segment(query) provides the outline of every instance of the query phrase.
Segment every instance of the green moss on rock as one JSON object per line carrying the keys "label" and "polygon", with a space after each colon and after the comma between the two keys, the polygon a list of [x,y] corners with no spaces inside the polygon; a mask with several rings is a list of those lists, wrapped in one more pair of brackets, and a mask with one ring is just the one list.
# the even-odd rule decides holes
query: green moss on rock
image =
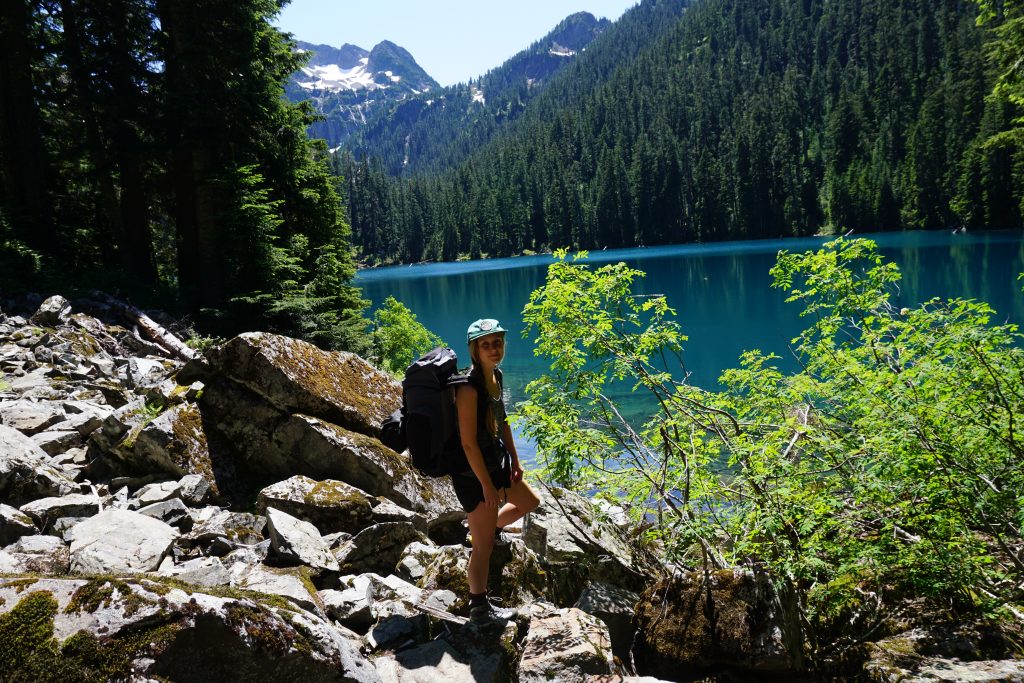
{"label": "green moss on rock", "polygon": [[117,602],[121,603],[126,615],[131,616],[144,607],[154,605],[156,601],[149,599],[133,590],[129,584],[124,581],[114,578],[96,578],[88,581],[76,590],[64,611],[68,615],[82,612],[93,613],[102,607],[108,607]]}
{"label": "green moss on rock", "polygon": [[346,503],[358,503],[367,501],[365,495],[342,482],[334,480],[316,481],[311,490],[304,495],[303,502],[310,505],[327,506],[340,506]]}
{"label": "green moss on rock", "polygon": [[38,582],[38,578],[34,577],[9,580],[5,580],[3,587],[11,588],[15,588],[18,593],[23,592],[28,587],[33,585]]}

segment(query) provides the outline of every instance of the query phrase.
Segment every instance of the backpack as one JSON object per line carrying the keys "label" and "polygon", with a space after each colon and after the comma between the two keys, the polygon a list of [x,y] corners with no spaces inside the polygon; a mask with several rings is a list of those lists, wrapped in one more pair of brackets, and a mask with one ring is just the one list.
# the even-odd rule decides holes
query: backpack
{"label": "backpack", "polygon": [[[438,347],[420,357],[407,368],[403,382],[403,407],[387,420],[382,428],[382,441],[397,451],[396,445],[407,445],[413,467],[426,476],[438,477],[450,474],[451,466],[461,449],[457,425],[454,391],[450,381],[457,376],[457,354],[450,348]],[[387,440],[394,440],[394,446]]]}

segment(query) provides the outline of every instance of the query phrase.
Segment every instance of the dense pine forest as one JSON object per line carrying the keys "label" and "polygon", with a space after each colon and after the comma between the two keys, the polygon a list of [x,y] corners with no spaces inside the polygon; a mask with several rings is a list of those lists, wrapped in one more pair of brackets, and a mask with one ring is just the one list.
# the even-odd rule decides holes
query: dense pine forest
{"label": "dense pine forest", "polygon": [[326,147],[305,134],[313,118],[308,106],[290,104],[282,97],[284,80],[302,64],[292,42],[269,23],[285,3],[279,0],[118,0],[100,3],[80,0],[8,0],[0,10],[0,292],[33,287],[67,292],[96,285],[191,314],[207,329],[221,334],[246,329],[272,329],[303,336],[329,347],[360,348],[364,343],[363,301],[350,283],[355,271],[343,205],[328,166]]}
{"label": "dense pine forest", "polygon": [[[540,94],[515,98],[505,86],[511,120],[503,121],[489,108],[476,119],[432,117],[434,145],[406,120],[397,124],[407,137],[374,136],[373,131],[390,123],[377,121],[354,154],[338,155],[335,170],[346,181],[354,241],[367,261],[408,261],[506,255],[565,246],[584,249],[838,232],[932,228],[1020,228],[1024,195],[1024,157],[1011,146],[985,143],[1010,128],[1020,109],[1005,97],[991,96],[999,65],[984,48],[1001,14],[979,28],[977,6],[966,1],[825,2],[821,0],[656,0],[642,3],[595,39],[571,66],[558,73]],[[397,117],[409,117],[412,103],[397,108]],[[397,140],[416,140],[403,148]]]}

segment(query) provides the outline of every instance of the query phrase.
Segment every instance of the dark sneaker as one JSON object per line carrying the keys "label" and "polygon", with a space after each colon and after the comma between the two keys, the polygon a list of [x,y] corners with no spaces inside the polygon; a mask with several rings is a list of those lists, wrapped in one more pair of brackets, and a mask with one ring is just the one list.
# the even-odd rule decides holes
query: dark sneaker
{"label": "dark sneaker", "polygon": [[497,546],[509,546],[513,541],[513,537],[502,529],[500,528],[495,528],[494,545]]}
{"label": "dark sneaker", "polygon": [[515,609],[498,607],[492,602],[500,602],[499,598],[492,598],[470,608],[470,622],[477,624],[484,624],[496,621],[508,621],[516,617],[519,612]]}

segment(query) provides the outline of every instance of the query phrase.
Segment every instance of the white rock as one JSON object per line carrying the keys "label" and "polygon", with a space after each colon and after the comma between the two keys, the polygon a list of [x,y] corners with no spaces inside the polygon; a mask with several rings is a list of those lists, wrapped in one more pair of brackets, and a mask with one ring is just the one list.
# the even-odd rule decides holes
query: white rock
{"label": "white rock", "polygon": [[158,520],[128,510],[107,510],[74,527],[71,532],[71,568],[73,572],[99,574],[119,572],[137,573],[156,570],[178,534],[174,528]]}
{"label": "white rock", "polygon": [[231,584],[231,575],[218,557],[205,557],[190,560],[179,565],[172,565],[168,567],[162,566],[159,572],[162,575],[176,578],[191,584],[209,586],[225,586]]}
{"label": "white rock", "polygon": [[35,536],[24,536],[0,551],[0,572],[17,573],[61,574],[67,572],[69,561],[68,548],[60,538],[47,535],[37,535]]}
{"label": "white rock", "polygon": [[315,568],[338,571],[340,566],[314,525],[303,521],[274,508],[267,508],[267,520],[272,550],[282,557],[294,560]]}
{"label": "white rock", "polygon": [[206,478],[199,474],[190,474],[185,476],[178,482],[180,491],[180,496],[185,503],[193,506],[197,506],[205,502],[210,492],[210,483]]}
{"label": "white rock", "polygon": [[180,493],[180,484],[176,481],[168,481],[157,483],[149,484],[143,487],[136,492],[135,498],[141,506],[145,506],[179,497]]}
{"label": "white rock", "polygon": [[76,430],[70,429],[66,430],[60,428],[66,423],[58,423],[55,428],[34,434],[30,437],[34,443],[50,456],[59,455],[72,448],[82,446],[82,435]]}
{"label": "white rock", "polygon": [[398,564],[397,571],[400,577],[411,582],[416,582],[423,577],[426,568],[440,552],[436,545],[414,541],[405,548]]}

